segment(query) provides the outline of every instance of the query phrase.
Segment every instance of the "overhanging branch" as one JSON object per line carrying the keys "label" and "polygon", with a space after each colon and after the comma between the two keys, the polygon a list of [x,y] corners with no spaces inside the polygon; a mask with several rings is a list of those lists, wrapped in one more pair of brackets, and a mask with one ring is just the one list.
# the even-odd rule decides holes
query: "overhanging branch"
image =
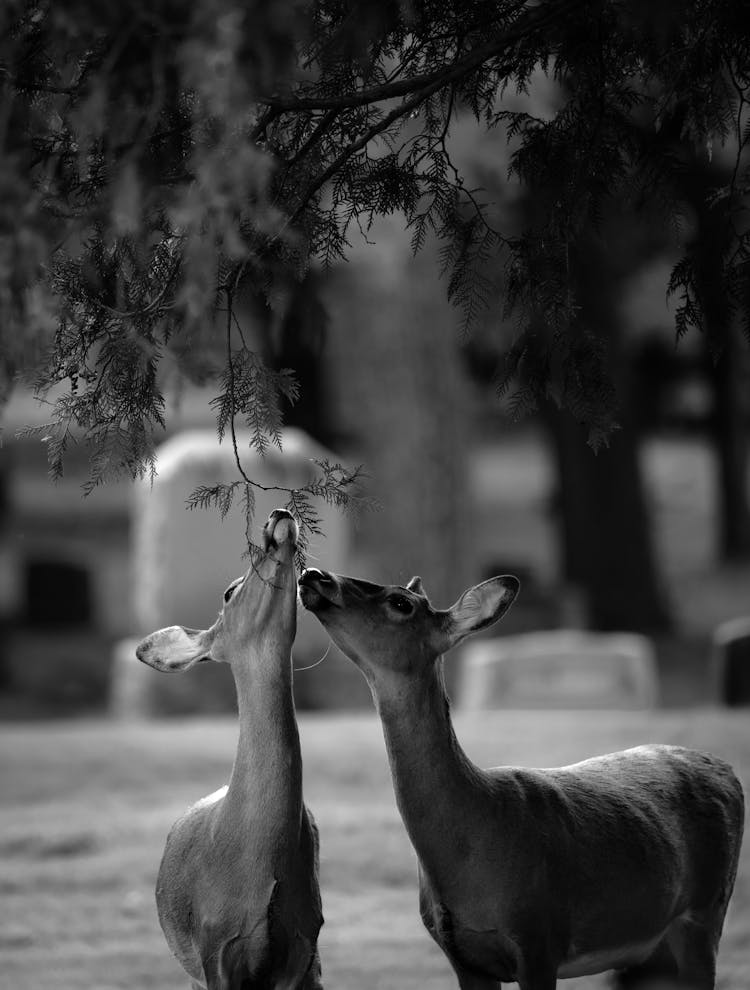
{"label": "overhanging branch", "polygon": [[258,97],[257,102],[278,111],[284,112],[338,110],[359,107],[417,93],[427,95],[466,76],[485,62],[504,53],[509,48],[526,39],[531,33],[545,27],[560,17],[565,16],[587,4],[591,0],[563,0],[546,8],[534,7],[519,18],[516,24],[499,37],[475,49],[463,58],[442,69],[365,89],[355,93],[334,97],[304,97],[282,96]]}

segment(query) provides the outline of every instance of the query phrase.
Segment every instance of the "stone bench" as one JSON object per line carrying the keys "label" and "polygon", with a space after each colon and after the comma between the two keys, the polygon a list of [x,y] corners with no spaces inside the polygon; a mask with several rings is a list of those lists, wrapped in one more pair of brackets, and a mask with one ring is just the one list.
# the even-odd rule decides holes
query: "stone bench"
{"label": "stone bench", "polygon": [[658,678],[653,646],[645,636],[627,633],[597,633],[579,630],[558,629],[480,640],[464,647],[457,705],[470,709],[517,708],[571,708],[650,709],[658,703]]}

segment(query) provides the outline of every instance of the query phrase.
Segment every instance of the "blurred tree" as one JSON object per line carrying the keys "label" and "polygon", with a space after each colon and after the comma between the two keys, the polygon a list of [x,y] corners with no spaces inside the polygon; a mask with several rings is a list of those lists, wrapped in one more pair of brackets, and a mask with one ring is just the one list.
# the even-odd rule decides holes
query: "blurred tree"
{"label": "blurred tree", "polygon": [[[579,251],[571,260],[571,274],[574,279],[580,315],[604,357],[619,397],[619,427],[608,444],[594,454],[586,447],[582,427],[568,410],[558,411],[546,402],[544,418],[557,464],[559,531],[563,578],[584,595],[587,622],[596,630],[633,630],[655,634],[668,630],[671,621],[669,609],[657,568],[639,458],[639,434],[634,424],[638,398],[638,384],[633,378],[634,367],[619,310],[622,283],[636,265],[637,242],[626,236],[613,249],[590,230],[588,239],[579,241]],[[616,225],[611,221],[605,226],[611,236]]]}
{"label": "blurred tree", "polygon": [[[288,283],[304,274],[312,257],[330,264],[345,256],[350,236],[380,214],[402,212],[416,251],[432,231],[442,240],[448,297],[461,307],[468,328],[492,295],[483,271],[490,259],[507,274],[508,307],[518,315],[518,334],[505,363],[504,382],[520,381],[513,402],[520,413],[549,397],[586,423],[590,444],[606,441],[618,417],[607,348],[577,295],[570,262],[610,196],[628,194],[634,203],[661,204],[666,224],[681,215],[680,161],[647,137],[680,110],[682,137],[709,156],[714,145],[730,145],[735,159],[730,181],[713,196],[725,236],[719,280],[727,302],[749,335],[750,235],[741,220],[747,203],[750,75],[750,22],[737,0],[536,0],[455,0],[451,3],[314,0],[269,4],[254,0],[136,0],[128,5],[67,0],[7,0],[0,13],[2,246],[0,253],[1,390],[30,368],[41,395],[55,387],[46,435],[52,473],[60,473],[66,446],[74,433],[93,443],[92,485],[116,469],[140,473],[152,463],[154,430],[164,425],[163,383],[168,371],[218,377],[222,391],[216,406],[220,434],[243,416],[258,448],[278,440],[282,403],[297,399],[293,373],[268,367],[246,344],[237,308],[244,294],[263,292],[271,308],[289,298]],[[510,170],[535,197],[534,218],[512,235],[491,225],[477,190],[468,189],[448,150],[451,122],[466,111],[484,128],[504,128],[514,147]],[[503,101],[509,89],[529,89],[540,70],[559,81],[566,98],[549,117],[511,109]],[[679,333],[701,325],[701,300],[695,267],[687,256],[672,272]],[[321,477],[310,492],[345,504],[355,479],[337,465],[321,465]],[[253,481],[243,475],[235,487],[203,490],[196,501],[226,506],[237,490],[252,511]],[[531,345],[534,321],[543,320],[549,345],[542,361]],[[207,340],[223,333],[223,360],[200,359]],[[315,514],[304,494],[289,492],[293,507],[313,526]]]}
{"label": "blurred tree", "polygon": [[[549,397],[540,403],[540,417],[555,467],[552,509],[559,549],[559,576],[572,593],[571,600],[581,613],[571,618],[599,630],[632,630],[656,634],[669,631],[671,616],[654,549],[640,459],[641,430],[639,423],[643,371],[633,357],[633,341],[624,330],[621,308],[624,284],[663,244],[661,237],[647,230],[633,231],[632,219],[614,202],[597,227],[582,233],[570,260],[570,280],[578,302],[577,320],[570,325],[569,335],[585,334],[586,349],[596,352],[595,375],[603,365],[608,368],[612,388],[618,395],[618,430],[594,453],[586,443],[586,410],[560,409]],[[495,369],[504,365],[502,342],[489,324],[473,336],[466,350],[472,375],[487,386]],[[520,376],[537,374],[536,368],[546,364],[550,352],[549,327],[539,317],[527,332],[527,356]],[[525,217],[536,212],[533,197],[525,196],[515,205]],[[588,372],[580,356],[574,372],[585,377]]]}
{"label": "blurred tree", "polygon": [[750,506],[748,502],[748,427],[750,423],[750,404],[745,391],[748,383],[748,355],[742,343],[737,306],[725,287],[724,261],[733,251],[731,228],[727,228],[723,209],[716,204],[715,191],[724,188],[731,182],[730,165],[724,161],[696,155],[693,149],[682,147],[682,156],[684,163],[681,179],[683,195],[694,211],[694,233],[687,245],[686,260],[692,264],[692,277],[706,356],[706,368],[713,398],[709,424],[710,434],[716,455],[717,545],[719,559],[726,561],[750,558]]}
{"label": "blurred tree", "polygon": [[0,462],[0,690],[6,687],[9,677],[9,664],[10,642],[16,602],[13,584],[14,575],[13,570],[12,550],[9,544],[9,530],[10,508],[8,465]]}
{"label": "blurred tree", "polygon": [[318,440],[326,445],[336,447],[336,440],[340,433],[340,426],[331,421],[323,367],[321,361],[328,324],[328,315],[321,298],[320,275],[311,269],[302,281],[291,286],[289,298],[279,319],[272,324],[267,362],[278,368],[292,366],[300,388],[299,400],[285,414],[286,424],[302,426]]}

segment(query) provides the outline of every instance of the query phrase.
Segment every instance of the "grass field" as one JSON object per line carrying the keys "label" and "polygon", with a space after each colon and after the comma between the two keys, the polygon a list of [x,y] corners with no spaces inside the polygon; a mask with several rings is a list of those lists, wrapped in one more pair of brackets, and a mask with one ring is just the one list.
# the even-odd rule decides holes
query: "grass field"
{"label": "grass field", "polygon": [[[118,725],[98,722],[17,724],[0,730],[0,987],[4,990],[113,990],[117,988],[187,989],[187,981],[167,950],[156,917],[152,891],[167,828],[189,803],[223,783],[231,766],[237,725],[230,719]],[[456,990],[450,968],[424,931],[417,913],[415,860],[395,808],[379,725],[372,715],[301,717],[306,796],[321,829],[324,924],[320,943],[326,988],[333,990]],[[555,765],[646,740],[675,742],[709,749],[729,759],[740,771],[747,791],[750,780],[750,719],[708,709],[686,712],[562,714],[558,713],[493,712],[456,716],[457,731],[470,755],[481,764]],[[718,987],[722,990],[746,990],[750,985],[750,846],[744,850],[736,892],[723,939]],[[608,985],[603,977],[562,982],[567,990],[593,990]]]}

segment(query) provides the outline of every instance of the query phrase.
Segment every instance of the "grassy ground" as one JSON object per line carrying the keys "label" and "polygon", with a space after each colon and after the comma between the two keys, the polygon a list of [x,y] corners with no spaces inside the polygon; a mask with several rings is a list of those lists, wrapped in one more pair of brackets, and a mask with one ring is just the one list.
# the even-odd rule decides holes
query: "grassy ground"
{"label": "grassy ground", "polygon": [[[158,925],[153,902],[154,879],[167,828],[189,803],[226,780],[237,734],[234,719],[119,725],[94,722],[17,725],[0,730],[0,987],[16,990],[113,990],[117,988],[187,989],[187,981],[168,952]],[[331,990],[456,990],[451,971],[422,928],[416,908],[415,860],[395,809],[379,725],[369,716],[308,716],[301,718],[306,798],[319,823],[322,846],[322,886],[326,922],[320,939],[325,982]],[[730,759],[750,786],[750,723],[745,715],[697,709],[689,713],[553,713],[495,712],[456,716],[457,730],[470,755],[483,765],[505,762],[550,766],[647,740],[678,742],[709,749]],[[746,848],[720,955],[719,990],[745,990],[750,984],[750,848]],[[593,990],[607,985],[602,977],[566,981],[567,990]]]}

